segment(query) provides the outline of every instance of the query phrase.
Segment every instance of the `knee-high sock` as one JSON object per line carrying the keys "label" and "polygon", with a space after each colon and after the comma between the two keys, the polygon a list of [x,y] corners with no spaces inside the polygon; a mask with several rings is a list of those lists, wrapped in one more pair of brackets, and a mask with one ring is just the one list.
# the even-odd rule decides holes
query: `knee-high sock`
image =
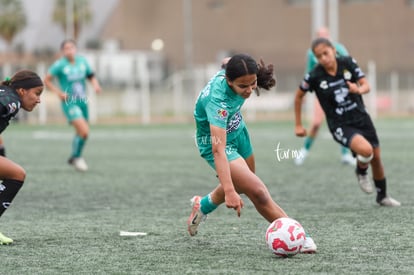
{"label": "knee-high sock", "polygon": [[203,214],[208,214],[215,210],[215,209],[219,206],[213,203],[211,198],[211,194],[208,194],[201,199],[200,204],[200,209]]}
{"label": "knee-high sock", "polygon": [[385,198],[387,194],[385,193],[387,192],[386,187],[386,179],[384,178],[385,179],[377,180],[374,179],[375,187],[376,185],[377,197],[377,202],[379,202],[384,198]]}
{"label": "knee-high sock", "polygon": [[348,154],[349,153],[349,149],[347,147],[343,146],[341,146],[341,154],[344,155]]}
{"label": "knee-high sock", "polygon": [[313,144],[314,140],[314,138],[309,136],[308,135],[305,139],[304,144],[304,148],[309,151]]}
{"label": "knee-high sock", "polygon": [[86,139],[83,138],[77,135],[76,135],[73,140],[72,147],[72,157],[76,158],[81,157],[84,146],[86,142]]}
{"label": "knee-high sock", "polygon": [[0,184],[0,216],[5,212],[10,205],[16,195],[22,186],[23,185],[23,181],[16,180],[10,179],[5,179]]}

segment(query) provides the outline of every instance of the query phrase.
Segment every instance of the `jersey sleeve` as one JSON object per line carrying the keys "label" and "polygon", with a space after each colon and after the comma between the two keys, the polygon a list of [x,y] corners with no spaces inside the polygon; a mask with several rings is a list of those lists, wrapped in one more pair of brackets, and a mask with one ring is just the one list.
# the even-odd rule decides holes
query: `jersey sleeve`
{"label": "jersey sleeve", "polygon": [[1,102],[0,105],[0,117],[6,117],[8,115],[8,111],[6,107],[7,106],[4,106]]}
{"label": "jersey sleeve", "polygon": [[347,57],[349,58],[346,58],[348,68],[352,74],[352,80],[357,81],[360,79],[365,77],[365,75],[364,73],[358,65],[357,61],[353,58],[351,57]]}
{"label": "jersey sleeve", "polygon": [[86,76],[89,77],[94,75],[94,72],[88,61],[85,57],[82,57],[82,63],[84,64],[86,71]]}
{"label": "jersey sleeve", "polygon": [[2,117],[15,116],[18,112],[20,108],[20,102],[17,102],[13,101],[6,104],[2,102],[0,102],[0,117]]}
{"label": "jersey sleeve", "polygon": [[48,73],[51,75],[55,77],[59,75],[61,71],[61,62],[59,60],[55,61],[50,67],[49,66]]}
{"label": "jersey sleeve", "polygon": [[300,85],[299,84],[299,89],[303,91],[304,92],[308,92],[312,91],[311,86],[311,77],[310,73],[307,73],[303,79]]}
{"label": "jersey sleeve", "polygon": [[210,124],[216,126],[220,128],[226,129],[229,113],[227,109],[222,106],[217,102],[213,100],[208,103],[205,108],[206,114],[207,114],[207,118]]}

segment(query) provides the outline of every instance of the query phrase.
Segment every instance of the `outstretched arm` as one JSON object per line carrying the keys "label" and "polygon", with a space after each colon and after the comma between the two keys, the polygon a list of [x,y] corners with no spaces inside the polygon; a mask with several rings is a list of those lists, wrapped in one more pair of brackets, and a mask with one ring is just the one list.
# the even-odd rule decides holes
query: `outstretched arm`
{"label": "outstretched arm", "polygon": [[67,94],[65,93],[60,89],[53,83],[53,76],[49,73],[47,73],[43,81],[47,89],[48,89],[54,93],[63,101],[67,99]]}
{"label": "outstretched arm", "polygon": [[88,78],[94,90],[97,94],[101,93],[102,90],[100,85],[96,77],[94,76],[92,76]]}
{"label": "outstretched arm", "polygon": [[303,99],[306,93],[301,90],[299,88],[296,92],[295,97],[294,107],[295,113],[295,132],[296,136],[302,137],[306,136],[306,130],[303,126],[302,123],[302,119],[301,115]]}
{"label": "outstretched arm", "polygon": [[211,136],[212,150],[217,174],[221,185],[224,191],[225,197],[225,202],[227,207],[235,209],[239,217],[240,216],[243,203],[240,196],[236,191],[232,181],[230,167],[225,150],[226,148],[226,129],[225,129],[212,125],[210,126]]}

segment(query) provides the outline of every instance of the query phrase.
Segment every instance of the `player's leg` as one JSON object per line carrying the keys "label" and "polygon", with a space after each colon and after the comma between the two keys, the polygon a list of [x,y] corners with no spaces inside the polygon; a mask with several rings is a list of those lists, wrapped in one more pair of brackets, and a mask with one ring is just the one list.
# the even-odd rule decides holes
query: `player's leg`
{"label": "player's leg", "polygon": [[376,187],[377,195],[376,199],[377,203],[383,206],[400,206],[401,203],[387,195],[387,186],[385,174],[384,169],[381,158],[380,148],[379,146],[374,148],[374,156],[370,163],[372,171],[375,187]]}
{"label": "player's leg", "polygon": [[75,129],[75,136],[72,142],[72,151],[71,156],[69,160],[69,163],[74,165],[77,170],[82,171],[87,171],[88,167],[85,161],[82,156],[82,153],[89,134],[89,126],[87,122],[84,118],[78,118],[70,122]]}
{"label": "player's leg", "polygon": [[1,156],[5,157],[6,155],[5,147],[2,136],[0,136],[0,156]]}
{"label": "player's leg", "polygon": [[[286,212],[273,200],[266,186],[258,176],[249,169],[248,163],[252,161],[249,157],[245,160],[242,158],[237,159],[230,162],[230,166],[233,183],[238,193],[246,195],[252,202],[259,213],[270,223],[279,218],[287,216]],[[300,251],[303,253],[316,253],[317,247],[312,238],[307,234],[305,243]]]}
{"label": "player's leg", "polygon": [[84,103],[80,102],[62,102],[62,108],[65,115],[69,123],[74,127],[75,131],[75,135],[72,142],[72,151],[68,163],[74,166],[77,170],[82,171],[86,171],[88,168],[86,163],[82,157],[82,152],[89,134],[89,126],[86,117],[85,119]]}
{"label": "player's leg", "polygon": [[[194,236],[197,234],[200,223],[206,219],[208,214],[214,211],[224,200],[224,192],[220,184],[213,190],[213,191],[203,197],[198,195],[194,196],[191,200],[191,204],[192,210],[189,217],[187,221],[187,229],[190,235]],[[201,155],[213,169],[215,169],[214,158],[212,154],[211,148],[211,144],[209,143],[210,137],[206,138],[207,139],[201,138],[196,138],[196,143]]]}
{"label": "player's leg", "polygon": [[224,202],[224,191],[220,183],[213,191],[203,197],[201,196],[194,196],[191,200],[192,211],[187,221],[188,231],[191,236],[196,236],[200,223],[206,219],[208,214],[214,211],[220,204]]}
{"label": "player's leg", "polygon": [[[24,169],[10,160],[4,157],[0,157],[0,179],[3,179],[0,183],[0,218],[11,204],[13,200],[19,191],[23,184],[26,176]],[[9,244],[14,241],[0,233],[0,244]]]}
{"label": "player's leg", "polygon": [[370,163],[374,155],[374,151],[372,146],[363,136],[359,134],[355,134],[352,138],[349,144],[351,150],[356,154],[357,158],[357,163],[355,171],[361,190],[369,194],[374,191],[372,184],[368,176],[367,171]]}
{"label": "player's leg", "polygon": [[250,170],[246,162],[243,158],[239,158],[230,162],[230,167],[232,180],[237,192],[241,194],[245,194],[252,202],[257,210],[267,221],[272,222],[276,219],[283,217],[287,217],[287,215],[281,207],[277,203],[273,201],[266,187],[259,177]]}

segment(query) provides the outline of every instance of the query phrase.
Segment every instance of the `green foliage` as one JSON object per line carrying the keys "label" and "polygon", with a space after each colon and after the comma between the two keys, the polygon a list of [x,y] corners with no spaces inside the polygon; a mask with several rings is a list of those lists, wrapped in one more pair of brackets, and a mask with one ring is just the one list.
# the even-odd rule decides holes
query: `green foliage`
{"label": "green foliage", "polygon": [[[80,32],[83,23],[84,24],[90,22],[92,18],[92,14],[90,10],[89,4],[89,0],[73,0],[73,19],[75,40],[77,38]],[[53,15],[53,21],[57,23],[61,26],[64,31],[66,30],[67,20],[67,14],[66,10],[68,1],[64,0],[56,0]]]}
{"label": "green foliage", "polygon": [[[187,235],[186,221],[190,211],[189,200],[193,194],[205,195],[218,184],[215,174],[199,156],[193,140],[194,125],[128,126],[93,126],[84,155],[91,169],[86,173],[78,173],[66,164],[74,131],[68,126],[50,126],[46,127],[11,125],[3,135],[9,158],[23,166],[27,172],[26,182],[10,208],[0,219],[0,231],[15,240],[14,245],[0,247],[1,259],[1,274],[323,274],[414,274],[412,252],[414,248],[412,237],[414,226],[410,218],[413,212],[412,196],[414,189],[409,167],[414,160],[412,152],[412,120],[381,120],[376,123],[381,142],[389,193],[404,204],[399,208],[383,208],[376,205],[374,196],[360,192],[352,167],[340,164],[340,149],[323,127],[306,162],[299,168],[289,159],[278,161],[274,150],[278,147],[287,150],[299,149],[303,140],[293,136],[293,122],[280,122],[248,124],[255,150],[257,174],[266,184],[275,200],[293,217],[298,219],[318,244],[319,252],[314,255],[300,255],[287,259],[279,259],[273,256],[265,245],[264,234],[268,224],[256,211],[251,203],[244,196],[245,206],[239,219],[233,210],[220,206],[200,227],[199,234],[192,238]],[[120,230],[148,232],[148,236],[134,237],[119,237]]]}
{"label": "green foliage", "polygon": [[22,4],[20,0],[0,0],[0,35],[6,42],[10,44],[17,33],[23,29],[26,25],[26,19],[23,8],[22,9]]}

